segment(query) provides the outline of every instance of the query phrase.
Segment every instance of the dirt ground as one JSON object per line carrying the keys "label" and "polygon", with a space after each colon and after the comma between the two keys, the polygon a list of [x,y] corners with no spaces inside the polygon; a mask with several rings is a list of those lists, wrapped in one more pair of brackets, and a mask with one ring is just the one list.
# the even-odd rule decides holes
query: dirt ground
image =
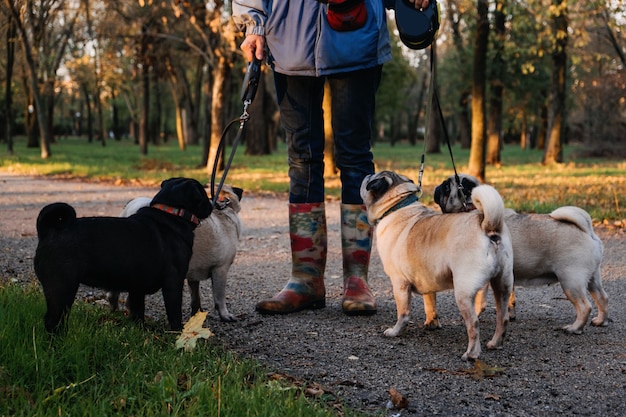
{"label": "dirt ground", "polygon": [[[425,331],[421,296],[414,297],[411,326],[403,337],[391,339],[383,337],[383,330],[394,324],[396,311],[389,281],[374,249],[370,271],[370,282],[378,302],[378,313],[370,317],[347,317],[341,311],[341,270],[338,201],[327,202],[329,253],[326,275],[327,308],[285,316],[261,316],[254,311],[256,301],[272,295],[284,285],[290,273],[290,258],[286,200],[244,194],[241,215],[244,225],[239,253],[231,270],[227,292],[229,310],[240,319],[234,323],[221,323],[216,312],[211,311],[207,324],[216,334],[218,342],[241,356],[257,360],[276,373],[314,384],[328,395],[366,413],[394,416],[555,416],[626,416],[626,303],[622,302],[626,295],[626,234],[624,228],[603,226],[595,228],[604,243],[603,280],[609,299],[610,326],[599,328],[588,325],[581,336],[567,335],[559,329],[574,320],[574,310],[558,285],[517,289],[517,321],[511,322],[503,350],[488,351],[485,346],[495,328],[495,313],[492,303],[481,317],[482,369],[461,360],[467,341],[465,328],[450,291],[438,296],[442,330]],[[35,223],[39,210],[49,202],[63,201],[73,204],[79,216],[117,216],[126,202],[135,197],[155,195],[157,189],[17,176],[0,173],[0,278],[23,283],[36,281],[32,264],[37,241]],[[157,293],[148,299],[148,315],[163,321],[164,313],[161,296]],[[390,390],[395,390],[409,402],[403,409],[390,408]],[[210,282],[201,283],[203,306],[210,309],[213,303]],[[80,294],[102,303],[103,291],[84,287]],[[186,300],[183,315],[189,317],[189,304]]]}

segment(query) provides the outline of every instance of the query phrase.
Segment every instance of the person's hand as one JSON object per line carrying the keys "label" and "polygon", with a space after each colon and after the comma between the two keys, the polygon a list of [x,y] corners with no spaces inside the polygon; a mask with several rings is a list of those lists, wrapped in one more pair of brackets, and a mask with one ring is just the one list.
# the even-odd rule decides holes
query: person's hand
{"label": "person's hand", "polygon": [[263,60],[265,57],[265,40],[264,36],[251,34],[246,36],[240,47],[242,51],[247,62],[251,62],[255,56],[258,60]]}
{"label": "person's hand", "polygon": [[409,2],[414,3],[416,9],[422,9],[428,7],[429,3],[429,0],[408,0]]}

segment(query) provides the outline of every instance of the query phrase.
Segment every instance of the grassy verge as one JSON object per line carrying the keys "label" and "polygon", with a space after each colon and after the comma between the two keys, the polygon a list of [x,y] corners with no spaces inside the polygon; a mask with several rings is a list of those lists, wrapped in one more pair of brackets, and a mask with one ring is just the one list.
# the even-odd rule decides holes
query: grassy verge
{"label": "grassy verge", "polygon": [[[545,166],[540,163],[542,156],[542,150],[521,150],[518,146],[506,145],[502,153],[502,167],[487,166],[487,180],[499,190],[508,206],[520,211],[535,212],[548,212],[562,205],[577,205],[587,210],[596,221],[620,221],[626,216],[626,161],[622,160],[580,157],[582,148],[574,145],[565,146],[565,163],[553,166]],[[39,149],[26,148],[24,140],[18,140],[15,145],[15,155],[0,154],[0,170],[22,174],[77,178],[115,182],[122,184],[132,183],[155,184],[166,178],[177,176],[189,176],[208,183],[209,173],[205,167],[201,166],[202,146],[190,146],[184,151],[180,151],[175,142],[149,147],[148,156],[140,156],[138,147],[130,141],[108,141],[106,147],[78,138],[59,139],[52,147],[52,157],[46,161],[40,158]],[[286,193],[288,189],[287,165],[284,144],[280,144],[277,152],[267,156],[245,156],[245,146],[239,147],[226,180],[253,193]],[[380,143],[373,146],[377,170],[386,169],[399,171],[418,181],[422,145],[412,146],[402,143],[393,147],[386,143]],[[446,147],[441,147],[441,153],[426,155],[423,179],[424,203],[432,203],[432,192],[435,186],[453,173],[452,163]],[[465,171],[470,151],[453,145],[453,153],[458,173]],[[336,199],[340,192],[339,176],[329,176],[326,182],[328,196]]]}
{"label": "grassy verge", "polygon": [[193,352],[184,352],[174,348],[176,335],[142,329],[119,314],[109,313],[100,307],[75,302],[71,316],[71,331],[62,338],[51,338],[44,332],[42,316],[45,312],[45,302],[38,287],[24,288],[15,285],[0,286],[0,412],[0,416],[104,415],[145,416],[177,415],[182,416],[329,416],[336,414],[322,401],[310,401],[304,394],[304,388],[271,380],[260,366],[253,362],[234,358],[210,340],[201,340]]}

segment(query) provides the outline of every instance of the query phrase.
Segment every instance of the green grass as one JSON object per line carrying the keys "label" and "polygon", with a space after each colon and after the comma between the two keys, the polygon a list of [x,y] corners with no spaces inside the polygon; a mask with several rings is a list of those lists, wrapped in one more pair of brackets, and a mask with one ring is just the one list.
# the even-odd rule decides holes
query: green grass
{"label": "green grass", "polygon": [[[580,157],[582,146],[565,146],[565,163],[552,166],[541,165],[543,150],[522,150],[516,145],[507,145],[502,151],[502,167],[488,166],[486,170],[487,182],[495,186],[502,195],[507,206],[520,211],[537,212],[548,212],[562,205],[577,205],[587,210],[596,221],[619,221],[625,218],[626,202],[626,164],[625,160]],[[40,159],[40,149],[26,148],[24,139],[18,139],[14,147],[15,155],[0,154],[0,170],[23,174],[78,178],[124,184],[135,183],[154,185],[167,178],[175,176],[193,177],[203,182],[209,182],[209,171],[201,165],[202,146],[190,146],[184,151],[179,150],[174,140],[158,146],[148,145],[148,156],[141,156],[138,147],[129,140],[108,142],[106,147],[78,138],[60,139],[52,147],[52,157],[46,160]],[[276,152],[267,156],[247,156],[243,145],[238,149],[226,181],[245,189],[249,193],[265,193],[284,194],[288,193],[287,158],[283,143]],[[414,147],[402,142],[393,147],[386,143],[376,143],[373,150],[378,170],[389,169],[401,172],[417,181],[423,148],[421,144]],[[454,172],[447,147],[442,146],[440,154],[426,154],[423,178],[423,202],[432,203],[433,188]],[[467,169],[469,150],[453,146],[454,162],[459,173]],[[326,178],[327,193],[330,198],[339,198],[340,184],[337,175]]]}
{"label": "green grass", "polygon": [[45,301],[38,287],[23,288],[14,283],[0,287],[0,416],[66,416],[75,415],[98,416],[158,416],[167,415],[192,416],[333,416],[332,408],[321,401],[311,401],[304,396],[304,388],[271,380],[264,369],[254,362],[235,358],[211,341],[200,340],[194,352],[185,352],[175,348],[176,335],[141,328],[119,313],[110,313],[106,308],[75,302],[70,319],[71,329],[64,337],[52,338],[44,331],[42,318],[45,311]]}

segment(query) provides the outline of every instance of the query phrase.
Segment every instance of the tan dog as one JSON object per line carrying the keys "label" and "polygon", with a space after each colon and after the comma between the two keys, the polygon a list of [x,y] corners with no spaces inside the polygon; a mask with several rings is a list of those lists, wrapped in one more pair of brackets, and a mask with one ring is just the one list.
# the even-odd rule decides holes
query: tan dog
{"label": "tan dog", "polygon": [[509,320],[506,305],[513,285],[512,264],[512,250],[509,233],[504,222],[504,205],[497,191],[489,186],[476,187],[473,197],[480,211],[450,215],[439,214],[416,201],[417,186],[408,178],[390,171],[383,171],[368,176],[363,180],[360,193],[367,208],[369,222],[375,226],[378,251],[385,271],[391,280],[397,309],[397,321],[394,327],[386,330],[384,334],[390,337],[399,336],[408,325],[412,290],[425,295],[453,288],[457,304],[465,323],[469,340],[467,349],[461,358],[465,360],[478,358],[481,352],[478,318],[474,308],[476,293],[490,282],[496,295],[497,323],[493,337],[486,347],[490,349],[501,348]]}
{"label": "tan dog", "polygon": [[[218,202],[211,216],[200,224],[195,231],[193,245],[193,252],[189,263],[189,267],[186,277],[191,293],[191,315],[195,314],[201,307],[199,287],[199,281],[211,278],[214,302],[215,307],[222,321],[232,322],[237,320],[235,316],[228,311],[225,300],[227,277],[229,269],[234,260],[242,228],[242,223],[238,215],[243,191],[244,190],[224,184],[218,198]],[[151,202],[149,198],[139,197],[129,202],[121,212],[120,217],[128,217]],[[113,310],[117,310],[119,293],[110,291],[107,296]]]}
{"label": "tan dog", "polygon": [[[513,271],[516,285],[541,285],[559,282],[565,294],[575,307],[577,316],[575,322],[562,328],[569,333],[580,334],[588,320],[592,309],[586,294],[588,290],[594,300],[599,314],[590,322],[596,326],[608,326],[608,298],[602,286],[600,268],[603,249],[602,242],[594,232],[589,214],[582,209],[572,206],[559,207],[550,214],[520,214],[508,209],[505,220],[511,233],[514,255]],[[462,174],[458,177],[461,182],[463,194],[458,193],[459,188],[453,175],[435,189],[435,199],[444,213],[454,213],[464,211],[463,202],[468,207],[472,207],[471,190],[479,185],[479,181],[474,177]],[[509,304],[511,319],[515,317],[515,296],[513,292]]]}

